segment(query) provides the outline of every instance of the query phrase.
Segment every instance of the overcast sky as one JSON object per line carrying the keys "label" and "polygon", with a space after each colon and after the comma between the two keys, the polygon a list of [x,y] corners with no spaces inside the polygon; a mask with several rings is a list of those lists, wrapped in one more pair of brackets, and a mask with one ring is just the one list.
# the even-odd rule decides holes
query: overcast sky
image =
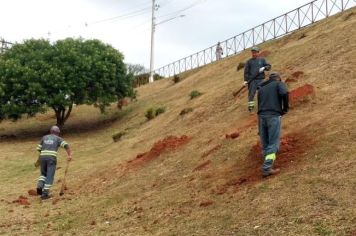
{"label": "overcast sky", "polygon": [[[19,0],[0,0],[1,7],[0,20],[0,38],[13,42],[20,42],[25,39],[34,38],[48,38],[52,41],[69,37],[82,37],[86,39],[96,38],[113,46],[124,54],[126,63],[142,64],[149,69],[151,13],[152,0]],[[206,48],[264,22],[311,1],[311,0],[182,0],[155,0],[160,6],[156,13],[158,23],[155,36],[155,69]],[[183,14],[186,16],[170,19]],[[159,24],[162,20],[167,22]],[[184,9],[188,10],[178,12]]]}

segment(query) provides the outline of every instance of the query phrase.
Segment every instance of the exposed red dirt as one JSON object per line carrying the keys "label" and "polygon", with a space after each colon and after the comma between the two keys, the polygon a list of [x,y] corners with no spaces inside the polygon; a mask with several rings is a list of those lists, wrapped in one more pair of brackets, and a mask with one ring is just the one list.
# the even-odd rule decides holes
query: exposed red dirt
{"label": "exposed red dirt", "polygon": [[[280,145],[280,149],[277,155],[274,167],[281,168],[282,172],[290,168],[295,167],[298,163],[302,161],[305,153],[312,147],[315,142],[309,137],[302,133],[293,133],[285,136],[281,138]],[[239,166],[246,166],[245,170],[245,174],[239,177],[231,179],[221,186],[214,192],[219,195],[220,194],[224,194],[231,187],[238,187],[244,184],[254,183],[262,180],[261,168],[263,163],[260,140],[253,146],[252,146],[247,158],[246,158],[244,163],[238,163]]]}
{"label": "exposed red dirt", "polygon": [[199,165],[195,168],[194,167],[193,171],[199,171],[204,169],[209,165],[211,164],[211,160],[208,160]]}
{"label": "exposed red dirt", "polygon": [[29,205],[31,204],[28,202],[28,198],[21,195],[18,199],[13,201],[13,203],[18,203],[20,205],[26,205],[24,206]]}
{"label": "exposed red dirt", "polygon": [[185,144],[189,141],[189,137],[185,135],[184,135],[180,137],[173,136],[169,136],[159,141],[154,144],[150,151],[143,153],[137,155],[135,159],[128,161],[128,167],[136,167],[141,166],[155,159],[163,153],[167,151],[172,151]]}
{"label": "exposed red dirt", "polygon": [[203,202],[202,202],[198,205],[201,207],[206,207],[213,204],[213,201],[205,201]]}
{"label": "exposed red dirt", "polygon": [[294,104],[308,100],[311,97],[315,96],[315,91],[314,86],[310,85],[311,84],[307,84],[305,85],[300,87],[289,92],[289,99],[291,104]]}
{"label": "exposed red dirt", "polygon": [[297,79],[305,74],[304,73],[303,71],[296,71],[292,73],[292,77],[296,79]]}
{"label": "exposed red dirt", "polygon": [[30,190],[28,190],[28,194],[31,196],[37,196],[37,191],[32,189]]}
{"label": "exposed red dirt", "polygon": [[230,134],[227,134],[225,135],[226,139],[235,139],[239,137],[240,135],[240,133],[238,132],[234,132]]}
{"label": "exposed red dirt", "polygon": [[204,158],[208,156],[214,152],[220,149],[221,147],[221,145],[219,144],[215,146],[209,150],[203,153],[202,158]]}

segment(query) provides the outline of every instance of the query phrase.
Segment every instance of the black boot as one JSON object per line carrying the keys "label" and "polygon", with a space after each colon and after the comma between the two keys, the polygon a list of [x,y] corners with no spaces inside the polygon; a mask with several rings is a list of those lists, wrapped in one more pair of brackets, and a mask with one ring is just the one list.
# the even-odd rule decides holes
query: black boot
{"label": "black boot", "polygon": [[36,191],[37,189],[37,195],[42,195],[42,188],[37,187]]}
{"label": "black boot", "polygon": [[50,198],[49,194],[49,190],[43,190],[42,192],[41,199],[44,200]]}

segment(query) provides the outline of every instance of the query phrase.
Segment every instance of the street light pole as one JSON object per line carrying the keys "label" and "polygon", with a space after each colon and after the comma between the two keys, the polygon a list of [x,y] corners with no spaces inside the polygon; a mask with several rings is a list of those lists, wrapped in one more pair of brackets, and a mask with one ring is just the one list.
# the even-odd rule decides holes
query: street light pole
{"label": "street light pole", "polygon": [[155,82],[154,81],[154,73],[153,69],[154,65],[154,41],[155,23],[155,8],[156,10],[155,0],[152,0],[152,18],[151,35],[151,46],[150,63],[150,70],[149,83]]}

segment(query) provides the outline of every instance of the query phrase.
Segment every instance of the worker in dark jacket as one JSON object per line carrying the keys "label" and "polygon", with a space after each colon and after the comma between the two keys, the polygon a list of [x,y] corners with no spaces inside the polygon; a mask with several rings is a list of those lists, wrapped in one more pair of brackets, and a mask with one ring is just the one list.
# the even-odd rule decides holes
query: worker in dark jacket
{"label": "worker in dark jacket", "polygon": [[254,98],[258,85],[264,80],[265,76],[265,75],[264,71],[268,71],[271,69],[271,65],[267,63],[265,59],[261,57],[259,57],[259,51],[260,51],[258,47],[255,46],[251,48],[252,57],[246,62],[244,72],[244,85],[249,87],[248,88],[248,109],[251,113],[254,108],[255,105]]}
{"label": "worker in dark jacket", "polygon": [[282,82],[279,73],[271,73],[268,80],[261,83],[258,88],[258,93],[257,98],[258,102],[259,130],[259,134],[262,146],[262,152],[264,157],[264,161],[262,171],[263,176],[267,176],[271,175],[276,174],[281,170],[277,169],[273,169],[273,164],[276,158],[276,154],[279,149],[280,138],[281,116],[287,113],[289,108],[288,101],[288,91],[286,85]]}
{"label": "worker in dark jacket", "polygon": [[71,154],[71,150],[67,142],[62,139],[62,138],[58,136],[60,133],[60,129],[56,126],[52,126],[50,130],[50,134],[43,137],[40,143],[37,148],[40,153],[39,158],[41,175],[38,180],[37,187],[37,194],[40,195],[42,200],[49,198],[49,190],[53,184],[57,161],[57,152],[59,147],[63,147],[66,150],[69,162],[72,158]]}

